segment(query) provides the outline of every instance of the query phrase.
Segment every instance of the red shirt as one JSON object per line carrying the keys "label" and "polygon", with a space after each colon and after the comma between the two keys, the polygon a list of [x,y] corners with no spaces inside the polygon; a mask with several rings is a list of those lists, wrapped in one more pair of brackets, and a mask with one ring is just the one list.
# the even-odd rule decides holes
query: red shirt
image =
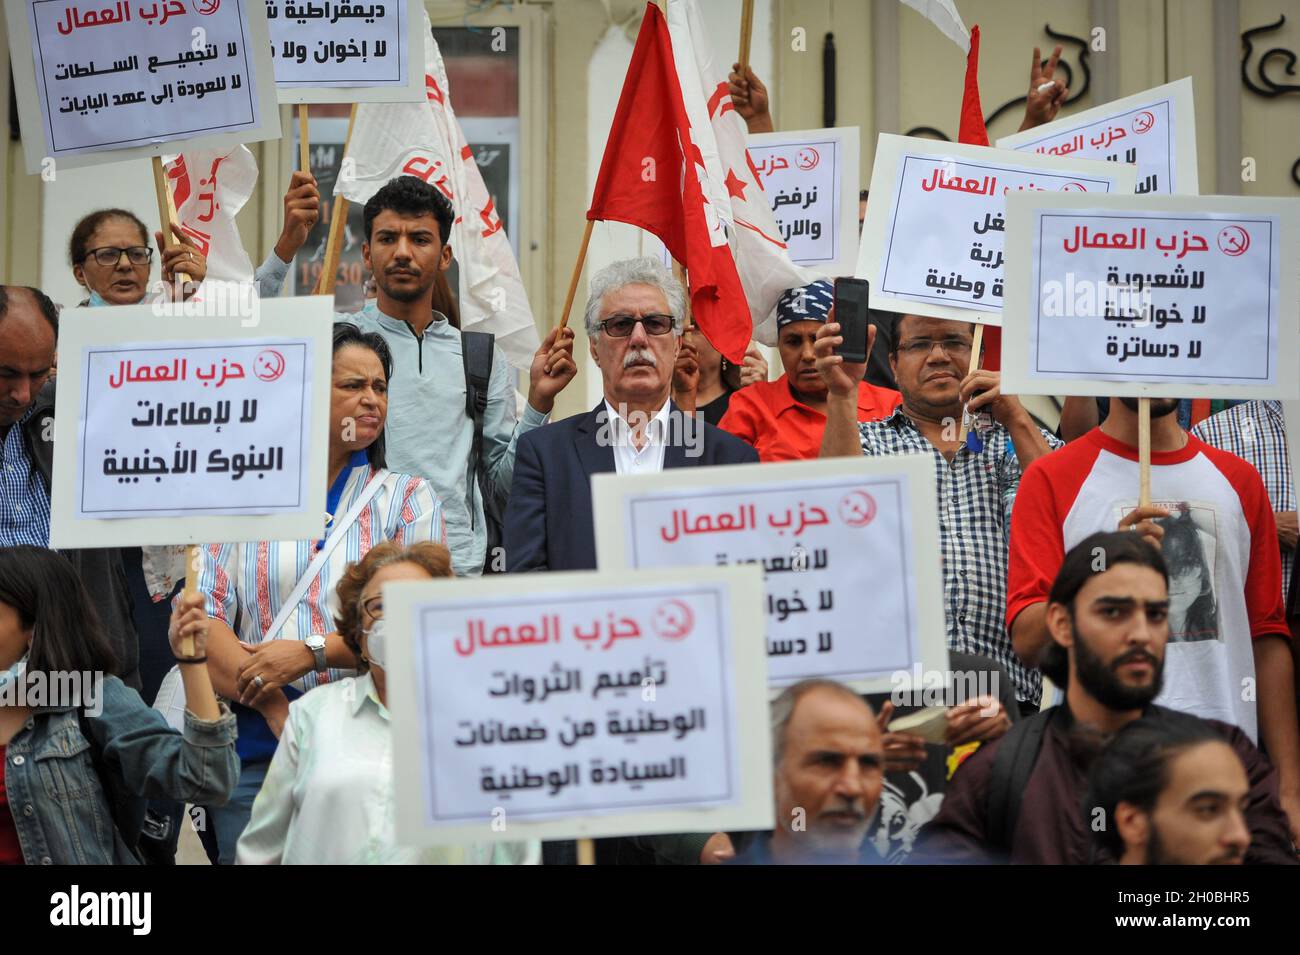
{"label": "red shirt", "polygon": [[24,859],[16,828],[9,805],[4,779],[7,745],[0,745],[0,865],[23,865]]}
{"label": "red shirt", "polygon": [[[762,462],[814,459],[818,457],[826,424],[826,415],[796,400],[789,386],[788,374],[775,381],[754,383],[732,394],[728,410],[718,426],[755,446]],[[879,387],[864,381],[858,384],[858,422],[879,420],[889,416],[901,402],[901,395],[895,390]]]}
{"label": "red shirt", "polygon": [[[1257,728],[1255,702],[1242,699],[1243,680],[1255,678],[1252,641],[1265,636],[1290,637],[1281,596],[1281,564],[1272,509],[1260,475],[1248,462],[1189,436],[1183,449],[1151,453],[1151,503],[1169,509],[1162,549],[1170,574],[1170,639],[1165,651],[1164,688],[1156,703],[1239,726],[1253,739]],[[1008,629],[1027,607],[1046,600],[1067,551],[1093,532],[1116,530],[1119,520],[1136,506],[1139,492],[1138,451],[1095,428],[1072,443],[1033,462],[1022,477],[1012,511],[1006,621]]]}

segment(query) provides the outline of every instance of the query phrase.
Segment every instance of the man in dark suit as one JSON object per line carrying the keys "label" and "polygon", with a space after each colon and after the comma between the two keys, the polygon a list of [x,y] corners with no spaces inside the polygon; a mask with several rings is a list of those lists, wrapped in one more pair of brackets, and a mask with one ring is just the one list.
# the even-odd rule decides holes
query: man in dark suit
{"label": "man in dark suit", "polygon": [[686,296],[683,287],[657,259],[646,257],[615,262],[593,276],[585,319],[592,357],[601,370],[605,397],[594,410],[523,434],[518,442],[512,490],[504,523],[507,571],[596,569],[596,558],[590,487],[592,473],[655,473],[665,468],[758,462],[757,451],[745,442],[687,414],[669,400],[673,371],[681,342]]}

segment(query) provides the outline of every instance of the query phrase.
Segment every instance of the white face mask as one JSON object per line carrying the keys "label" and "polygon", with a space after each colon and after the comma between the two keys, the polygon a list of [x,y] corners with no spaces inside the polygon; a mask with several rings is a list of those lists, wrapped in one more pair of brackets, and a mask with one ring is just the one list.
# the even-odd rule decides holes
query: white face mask
{"label": "white face mask", "polygon": [[366,658],[371,665],[386,669],[386,646],[384,620],[381,618],[373,622],[371,629],[367,631]]}

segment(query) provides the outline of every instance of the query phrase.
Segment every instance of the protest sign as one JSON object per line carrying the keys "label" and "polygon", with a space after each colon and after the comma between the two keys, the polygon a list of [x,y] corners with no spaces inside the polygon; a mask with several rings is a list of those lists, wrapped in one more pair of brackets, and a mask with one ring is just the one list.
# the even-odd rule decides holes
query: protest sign
{"label": "protest sign", "polygon": [[390,0],[386,3],[348,3],[266,0],[272,59],[279,101],[283,103],[328,103],[374,101],[419,101],[425,97],[424,77],[419,68],[423,41],[418,30],[410,30],[410,25],[424,23],[418,0]]}
{"label": "protest sign", "polygon": [[942,592],[933,464],[927,455],[681,469],[653,475],[595,475],[592,482],[598,565],[605,572],[669,567],[759,564],[765,569],[765,628],[752,632],[754,642],[765,641],[771,683],[775,688],[813,677],[838,679],[866,694],[909,686],[915,669],[944,671],[947,665],[943,608],[932,596]]}
{"label": "protest sign", "polygon": [[263,0],[101,0],[89,4],[83,0],[4,0],[27,172],[52,175],[51,161],[71,168],[176,152],[175,141],[184,140],[198,147],[227,150],[238,143],[277,138],[280,131]]}
{"label": "protest sign", "polygon": [[747,636],[761,626],[761,579],[755,568],[712,568],[613,575],[590,572],[515,576],[508,579],[388,584],[383,593],[391,665],[386,669],[393,730],[398,839],[413,844],[772,828],[773,808],[765,661],[760,647]]}
{"label": "protest sign", "polygon": [[748,150],[757,180],[771,206],[776,225],[794,263],[834,275],[850,275],[856,263],[858,197],[859,127],[841,127],[824,129],[756,134],[748,136]]}
{"label": "protest sign", "polygon": [[1159,397],[1294,398],[1300,395],[1296,263],[1300,242],[1300,202],[1273,198],[1199,197],[1105,197],[1024,193],[1009,199],[1007,302],[1005,312],[1003,387],[1008,393]]}
{"label": "protest sign", "polygon": [[1058,158],[915,138],[881,134],[876,150],[869,203],[855,275],[869,280],[872,308],[984,324],[999,325],[1004,294],[1004,240],[1007,194],[1025,191],[1131,194],[1135,179],[1134,167],[1112,163]]}
{"label": "protest sign", "polygon": [[1199,195],[1195,120],[1191,77],[1185,78],[1081,112],[1032,129],[1001,138],[995,143],[998,148],[1062,157],[1104,160],[1138,166],[1135,194]]}
{"label": "protest sign", "polygon": [[174,309],[151,306],[119,306],[109,322],[95,310],[68,310],[61,318],[50,546],[68,548],[317,538],[323,527],[331,353],[331,309],[325,297],[262,302],[264,325],[249,328],[236,316],[184,321]]}

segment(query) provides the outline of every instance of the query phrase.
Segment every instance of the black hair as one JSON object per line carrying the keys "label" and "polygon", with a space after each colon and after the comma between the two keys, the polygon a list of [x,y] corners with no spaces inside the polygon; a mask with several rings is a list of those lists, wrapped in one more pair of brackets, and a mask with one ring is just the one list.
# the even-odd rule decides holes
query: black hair
{"label": "black hair", "polygon": [[[1090,772],[1088,789],[1083,802],[1086,823],[1098,847],[1105,850],[1117,861],[1126,848],[1115,820],[1116,807],[1123,802],[1150,813],[1170,780],[1169,767],[1175,757],[1194,747],[1209,742],[1227,742],[1214,728],[1202,720],[1187,714],[1171,712],[1156,718],[1140,718],[1121,729],[1095,762]],[[1094,818],[1101,809],[1100,826]]]}
{"label": "black hair", "polygon": [[98,671],[109,675],[117,672],[118,663],[115,652],[104,633],[93,602],[69,560],[57,551],[28,545],[0,547],[0,601],[16,611],[23,627],[33,630],[27,673],[45,672]]}
{"label": "black hair", "polygon": [[95,211],[83,217],[74,228],[69,242],[68,251],[70,264],[74,266],[83,262],[89,252],[88,245],[92,236],[103,223],[111,219],[118,218],[128,220],[140,230],[143,245],[149,246],[149,231],[144,222],[131,212],[120,208],[110,208]]}
{"label": "black hair", "polygon": [[390,210],[408,216],[433,215],[437,221],[443,245],[448,243],[455,212],[450,200],[438,189],[415,176],[405,175],[392,179],[377,191],[365,204],[363,213],[366,241],[371,239],[373,222],[382,211]]}
{"label": "black hair", "polygon": [[0,285],[0,321],[7,316],[10,303],[10,293],[15,290],[25,291],[32,296],[42,317],[49,323],[57,338],[59,309],[49,297],[39,289],[29,286],[18,286]]}
{"label": "black hair", "polygon": [[[1119,564],[1128,563],[1144,566],[1156,571],[1168,583],[1168,570],[1161,552],[1137,532],[1130,531],[1095,532],[1078,543],[1066,553],[1048,596],[1049,603],[1058,603],[1067,607],[1072,619],[1074,614],[1074,600],[1087,581]],[[1039,668],[1055,683],[1063,687],[1068,677],[1068,659],[1065,647],[1050,639]]]}
{"label": "black hair", "polygon": [[[336,322],[333,327],[333,344],[332,353],[336,354],[341,348],[353,345],[368,349],[378,357],[384,372],[385,379],[390,382],[393,372],[393,359],[388,344],[380,334],[363,332],[357,325],[349,322]],[[377,437],[366,450],[368,461],[375,468],[386,468],[386,452],[385,429],[381,429]]]}

